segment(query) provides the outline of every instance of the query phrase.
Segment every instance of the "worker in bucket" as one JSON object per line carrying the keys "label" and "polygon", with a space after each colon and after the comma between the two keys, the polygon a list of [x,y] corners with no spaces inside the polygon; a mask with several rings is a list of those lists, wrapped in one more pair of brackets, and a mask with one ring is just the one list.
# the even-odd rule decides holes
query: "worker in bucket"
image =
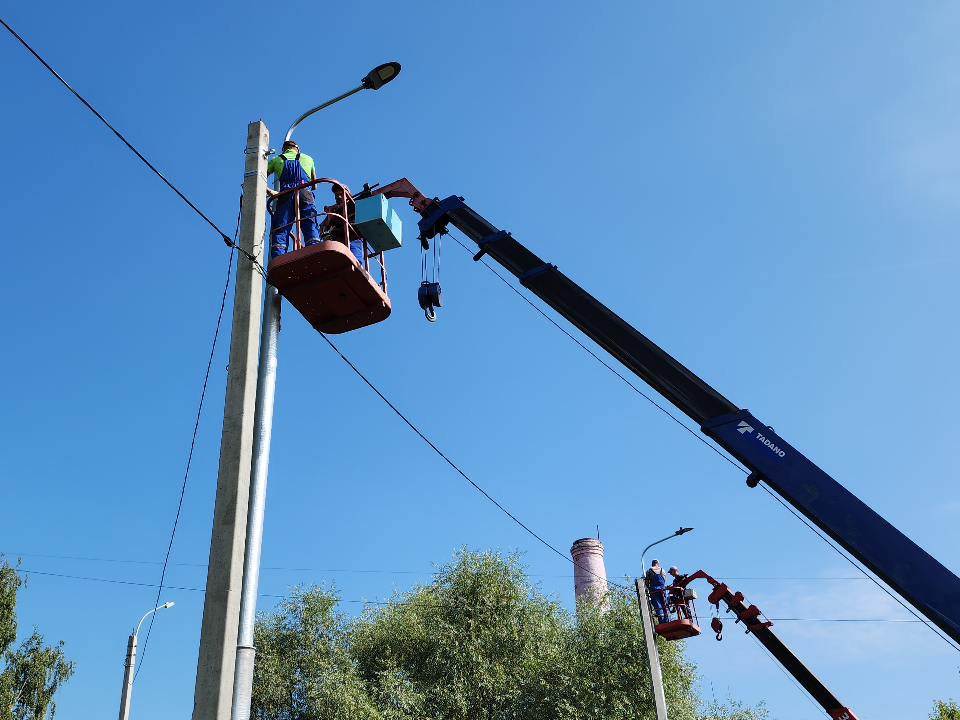
{"label": "worker in bucket", "polygon": [[687,574],[681,574],[676,566],[671,566],[668,571],[672,579],[669,583],[670,587],[670,593],[673,606],[676,610],[678,618],[691,619],[691,614],[687,599],[685,588],[677,586],[687,578]]}
{"label": "worker in bucket", "polygon": [[308,186],[297,191],[284,193],[282,191],[316,180],[314,160],[308,155],[301,153],[296,141],[288,140],[283,143],[281,154],[269,160],[267,168],[268,175],[272,173],[279,182],[280,192],[267,188],[268,196],[278,196],[275,210],[271,217],[270,248],[270,258],[288,253],[288,240],[296,222],[297,205],[294,195],[299,195],[300,228],[305,246],[319,242],[317,215],[313,193]]}
{"label": "worker in bucket", "polygon": [[676,586],[684,580],[686,579],[687,575],[679,573],[677,566],[671,566],[667,572],[672,576],[672,580],[671,580],[669,585]]}
{"label": "worker in bucket", "polygon": [[[343,187],[334,183],[331,187],[335,200],[334,205],[324,207],[325,218],[320,228],[321,236],[325,239],[335,239],[341,242],[345,242],[344,217],[351,223],[355,221],[354,214],[345,212],[344,192]],[[357,236],[350,239],[349,246],[350,250],[356,258],[361,267],[364,266],[363,241]],[[352,231],[350,235],[355,235],[356,231]]]}
{"label": "worker in bucket", "polygon": [[668,621],[666,605],[666,597],[665,589],[667,585],[666,577],[666,573],[660,565],[658,560],[654,559],[646,573],[645,580],[646,586],[653,606],[657,613],[659,623],[664,623]]}

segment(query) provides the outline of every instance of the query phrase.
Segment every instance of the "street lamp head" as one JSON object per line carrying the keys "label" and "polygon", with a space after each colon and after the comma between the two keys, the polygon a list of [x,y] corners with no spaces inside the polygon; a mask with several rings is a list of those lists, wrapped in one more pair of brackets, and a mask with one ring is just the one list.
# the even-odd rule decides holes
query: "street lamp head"
{"label": "street lamp head", "polygon": [[165,608],[168,608],[173,606],[175,603],[172,601],[166,603],[161,607]]}
{"label": "street lamp head", "polygon": [[675,532],[675,535],[679,536],[693,530],[695,528],[685,528],[681,527],[678,531]]}
{"label": "street lamp head", "polygon": [[396,62],[390,62],[378,66],[372,70],[363,78],[362,83],[364,88],[376,90],[394,79],[399,73],[401,69],[401,65]]}

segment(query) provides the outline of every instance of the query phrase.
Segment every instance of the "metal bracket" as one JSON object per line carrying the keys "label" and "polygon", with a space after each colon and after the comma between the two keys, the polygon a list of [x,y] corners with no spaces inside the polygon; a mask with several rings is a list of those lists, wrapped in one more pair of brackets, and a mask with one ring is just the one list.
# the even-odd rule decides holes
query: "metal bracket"
{"label": "metal bracket", "polygon": [[463,197],[451,196],[436,203],[432,211],[425,217],[418,222],[418,227],[421,237],[426,238],[437,224],[441,224],[446,225],[446,213],[464,206]]}
{"label": "metal bracket", "polygon": [[275,154],[275,149],[270,149],[264,148],[259,145],[255,146],[249,146],[244,149],[244,154],[246,155],[255,154],[259,151],[263,151],[263,155],[264,159],[268,158],[270,155]]}
{"label": "metal bracket", "polygon": [[553,269],[557,269],[556,266],[550,263],[545,263],[542,265],[534,268],[523,273],[518,276],[518,279],[521,284],[525,284],[525,280]]}
{"label": "metal bracket", "polygon": [[499,231],[483,238],[477,243],[480,249],[480,251],[472,258],[475,262],[480,260],[487,251],[485,247],[486,244],[507,237],[511,235],[511,233],[507,231]]}
{"label": "metal bracket", "polygon": [[734,413],[730,413],[712,418],[701,423],[701,429],[704,433],[710,435],[709,430],[717,426],[744,419],[751,415],[750,411],[746,409],[742,409]]}

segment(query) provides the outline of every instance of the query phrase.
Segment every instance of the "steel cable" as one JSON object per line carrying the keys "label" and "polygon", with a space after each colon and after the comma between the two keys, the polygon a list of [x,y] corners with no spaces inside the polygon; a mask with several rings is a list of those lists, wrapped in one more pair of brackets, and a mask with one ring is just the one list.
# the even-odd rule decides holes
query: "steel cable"
{"label": "steel cable", "polygon": [[[183,504],[187,482],[192,462],[201,415],[223,316],[232,273],[233,257],[232,249],[228,261],[228,266],[226,280],[221,300],[221,306],[219,311],[198,407],[183,480],[177,509],[164,562],[157,594],[155,605],[159,605],[160,598],[172,548]],[[133,681],[134,683],[143,666],[146,651],[156,616],[155,612],[151,618],[138,665]],[[236,234],[239,232],[240,214],[238,213]]]}

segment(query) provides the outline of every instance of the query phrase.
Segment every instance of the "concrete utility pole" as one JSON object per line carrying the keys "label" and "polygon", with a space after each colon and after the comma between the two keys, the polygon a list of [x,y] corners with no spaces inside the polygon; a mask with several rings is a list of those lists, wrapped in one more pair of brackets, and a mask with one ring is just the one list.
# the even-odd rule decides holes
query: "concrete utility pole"
{"label": "concrete utility pole", "polygon": [[136,657],[137,641],[137,635],[134,633],[129,636],[128,641],[126,657],[124,667],[124,676],[119,715],[119,720],[128,720],[129,714]]}
{"label": "concrete utility pole", "polygon": [[[250,481],[244,565],[238,632],[233,635],[236,640],[232,712],[230,716],[232,720],[250,720],[255,650],[253,645],[268,472],[277,368],[278,337],[280,326],[281,298],[277,289],[269,284],[264,294],[263,323],[261,333],[260,360],[257,388],[255,432]],[[289,128],[284,139],[289,140],[298,124],[307,117],[364,89],[378,89],[395,78],[400,70],[400,64],[391,62],[380,65],[368,73],[359,86],[302,114]],[[280,179],[277,175],[275,189],[280,190]],[[265,238],[264,247],[270,245]],[[200,720],[195,712],[194,720]]]}
{"label": "concrete utility pole", "polygon": [[[662,675],[655,639],[654,623],[651,611],[651,605],[645,582],[641,579],[637,579],[635,585],[644,629],[645,643],[647,649],[657,720],[668,720]],[[646,574],[645,554],[650,548],[691,531],[694,529],[682,527],[672,534],[648,545],[641,553],[641,566]]]}
{"label": "concrete utility pole", "polygon": [[662,674],[655,639],[654,624],[645,585],[642,580],[638,578],[635,583],[643,626],[645,643],[647,650],[657,720],[668,720]]}
{"label": "concrete utility pole", "polygon": [[176,603],[171,601],[155,608],[144,615],[128,639],[126,658],[124,668],[124,676],[119,715],[119,720],[128,720],[129,716],[136,659],[138,634],[143,621],[154,612],[171,607]]}
{"label": "concrete utility pole", "polygon": [[[262,280],[257,268],[241,253],[238,259],[220,458],[192,720],[230,720],[248,508],[253,441]],[[249,123],[245,153],[242,212],[238,244],[242,250],[257,258],[265,266],[263,246],[266,210],[266,171],[270,134],[262,121]]]}

